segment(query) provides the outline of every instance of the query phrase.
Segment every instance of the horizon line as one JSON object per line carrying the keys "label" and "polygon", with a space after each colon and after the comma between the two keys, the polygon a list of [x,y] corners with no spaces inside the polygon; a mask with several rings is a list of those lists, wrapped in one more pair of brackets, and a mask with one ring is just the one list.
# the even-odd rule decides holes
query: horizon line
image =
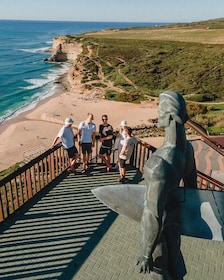
{"label": "horizon line", "polygon": [[114,22],[117,23],[171,23],[169,24],[176,23],[191,23],[189,22],[182,21],[184,22],[178,21],[115,21],[107,20],[109,21],[103,20],[57,20],[39,19],[1,19],[0,17],[0,21],[31,21],[54,22],[91,22],[114,23]]}

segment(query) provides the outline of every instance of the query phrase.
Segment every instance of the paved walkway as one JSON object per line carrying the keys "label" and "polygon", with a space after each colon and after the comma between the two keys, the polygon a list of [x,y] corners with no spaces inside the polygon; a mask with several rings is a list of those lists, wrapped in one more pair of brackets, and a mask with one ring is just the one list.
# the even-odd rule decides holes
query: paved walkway
{"label": "paved walkway", "polygon": [[195,153],[195,158],[197,170],[198,170],[208,175],[212,174],[211,173],[211,170],[216,170],[224,172],[224,157],[209,146],[203,141],[199,139],[196,139],[191,141],[191,143],[193,146]]}
{"label": "paved walkway", "polygon": [[[0,228],[0,279],[9,280],[34,280],[43,279],[68,280],[72,279],[79,280],[144,280],[149,279],[148,275],[140,274],[134,263],[140,244],[140,225],[136,222],[112,212],[93,196],[91,189],[105,185],[117,184],[118,172],[102,173],[102,166],[95,166],[89,175],[81,175],[65,174],[47,187],[14,216],[11,224],[6,224]],[[224,273],[224,243],[186,237],[182,237],[181,249],[186,263],[188,273],[184,280],[222,280]],[[144,183],[139,173],[131,168],[128,172],[129,183]]]}

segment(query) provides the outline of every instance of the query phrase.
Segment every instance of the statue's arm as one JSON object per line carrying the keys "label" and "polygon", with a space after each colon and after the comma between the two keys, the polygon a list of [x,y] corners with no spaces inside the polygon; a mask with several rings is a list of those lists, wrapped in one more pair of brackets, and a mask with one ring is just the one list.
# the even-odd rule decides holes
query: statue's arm
{"label": "statue's arm", "polygon": [[153,253],[158,243],[163,225],[165,207],[167,199],[168,192],[171,187],[173,183],[171,178],[173,178],[174,173],[170,165],[164,160],[158,156],[153,156],[146,164],[144,169],[144,173],[147,189],[145,195],[144,207],[142,217],[141,223],[142,231],[142,249],[140,254],[138,257],[137,263],[140,264],[140,272],[149,272],[152,270],[153,262]]}
{"label": "statue's arm", "polygon": [[156,217],[147,206],[145,206],[143,212],[141,224],[142,230],[142,250],[138,257],[137,264],[141,265],[140,266],[140,272],[148,273],[152,270],[153,266],[153,259],[152,255],[155,247],[156,245],[156,241],[158,236],[159,230],[159,225],[158,220]]}
{"label": "statue's arm", "polygon": [[141,223],[142,231],[142,250],[138,258],[137,264],[140,264],[140,272],[151,272],[153,265],[153,253],[160,237],[160,235],[163,223],[163,217],[167,195],[168,189],[164,180],[160,179],[161,180],[156,180],[153,184],[148,187],[147,190]]}

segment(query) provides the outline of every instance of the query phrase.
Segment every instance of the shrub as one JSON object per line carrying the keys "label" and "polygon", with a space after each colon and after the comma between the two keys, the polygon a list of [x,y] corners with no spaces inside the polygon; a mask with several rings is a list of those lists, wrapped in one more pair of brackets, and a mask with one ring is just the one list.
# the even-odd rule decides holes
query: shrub
{"label": "shrub", "polygon": [[188,115],[190,116],[188,117],[193,117],[200,114],[205,114],[207,111],[207,107],[204,105],[196,103],[188,102],[186,105]]}

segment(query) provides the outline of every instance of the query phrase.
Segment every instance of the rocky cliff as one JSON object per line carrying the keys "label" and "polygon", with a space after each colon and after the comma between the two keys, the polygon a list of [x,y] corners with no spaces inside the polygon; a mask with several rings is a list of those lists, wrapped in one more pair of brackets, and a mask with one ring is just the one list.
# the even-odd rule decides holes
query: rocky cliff
{"label": "rocky cliff", "polygon": [[[45,61],[54,62],[70,62],[71,66],[67,73],[61,76],[62,77],[58,80],[66,91],[79,93],[80,94],[84,94],[96,96],[104,96],[105,89],[101,87],[97,87],[96,82],[103,83],[103,79],[104,81],[103,73],[101,73],[99,65],[97,65],[97,62],[92,60],[91,57],[92,52],[91,47],[86,47],[85,51],[86,51],[85,55],[78,57],[83,52],[83,48],[82,43],[75,41],[74,38],[67,36],[59,36],[54,38],[51,50],[52,54],[50,58],[45,59]],[[95,65],[98,70],[97,73],[92,73],[90,69],[86,69],[84,65],[86,61],[90,61]],[[98,80],[90,78],[94,75],[99,76]]]}
{"label": "rocky cliff", "polygon": [[77,57],[82,51],[82,44],[77,42],[69,42],[68,38],[64,36],[58,36],[60,37],[55,37],[53,40],[52,48],[50,50],[52,53],[51,57],[46,59],[45,61],[62,62],[71,62],[75,61]]}
{"label": "rocky cliff", "polygon": [[51,48],[48,50],[52,53],[51,57],[45,59],[45,61],[50,62],[67,62],[71,64],[71,66],[67,73],[63,75],[59,78],[57,82],[61,83],[65,91],[72,91],[82,93],[83,91],[81,84],[81,74],[75,69],[74,65],[76,64],[77,58],[82,52],[83,51],[82,44],[74,40],[70,40],[70,38],[66,36],[58,36],[53,39],[53,43]]}

